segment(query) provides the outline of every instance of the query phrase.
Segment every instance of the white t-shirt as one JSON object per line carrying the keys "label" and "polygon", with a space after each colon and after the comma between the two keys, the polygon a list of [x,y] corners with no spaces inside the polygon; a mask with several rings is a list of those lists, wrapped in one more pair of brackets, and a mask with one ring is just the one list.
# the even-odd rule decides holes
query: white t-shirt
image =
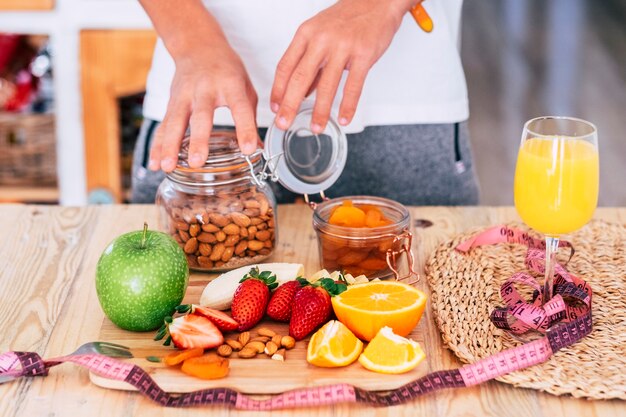
{"label": "white t-shirt", "polygon": [[[435,23],[432,33],[423,32],[408,13],[405,17],[389,48],[369,72],[353,121],[344,130],[348,133],[360,132],[365,126],[403,124],[452,123],[466,120],[469,114],[466,85],[458,49],[459,30],[462,0],[426,0],[423,5]],[[309,0],[305,1],[281,0],[248,1],[244,0],[205,0],[205,5],[220,23],[231,45],[243,61],[258,95],[257,123],[261,127],[267,127],[273,122],[275,115],[270,109],[270,94],[276,66],[301,23],[333,4],[333,0]],[[160,39],[155,48],[152,66],[147,80],[147,91],[144,103],[144,117],[161,121],[166,111],[175,65]],[[215,111],[214,124],[234,125],[228,108],[220,108]],[[343,84],[342,80],[331,116],[336,117]]]}

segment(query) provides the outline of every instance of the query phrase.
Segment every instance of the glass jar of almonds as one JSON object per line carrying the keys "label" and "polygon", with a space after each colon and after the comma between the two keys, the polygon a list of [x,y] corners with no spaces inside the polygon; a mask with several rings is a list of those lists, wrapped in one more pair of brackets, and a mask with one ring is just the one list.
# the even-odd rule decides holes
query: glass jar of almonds
{"label": "glass jar of almonds", "polygon": [[162,229],[166,231],[180,244],[186,255],[191,269],[203,271],[221,271],[258,263],[272,255],[277,240],[276,203],[270,187],[255,181],[253,176],[258,174],[263,166],[260,149],[247,158],[240,152],[234,131],[218,130],[213,132],[209,142],[209,157],[203,167],[196,169],[187,166],[189,137],[183,140],[177,168],[167,175],[158,190],[156,200]]}

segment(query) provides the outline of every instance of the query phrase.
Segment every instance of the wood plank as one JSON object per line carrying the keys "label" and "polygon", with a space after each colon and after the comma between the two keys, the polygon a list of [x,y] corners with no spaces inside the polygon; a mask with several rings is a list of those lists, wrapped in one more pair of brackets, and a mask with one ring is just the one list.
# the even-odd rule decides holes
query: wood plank
{"label": "wood plank", "polygon": [[[155,207],[151,205],[143,206],[94,206],[79,210],[92,212],[89,221],[83,222],[82,227],[91,232],[89,236],[78,241],[82,249],[80,266],[73,274],[75,280],[72,290],[63,307],[63,314],[55,323],[54,331],[43,352],[44,356],[51,357],[71,352],[78,346],[86,342],[98,339],[100,325],[104,316],[98,301],[95,289],[95,269],[100,255],[110,241],[121,234],[134,230],[140,229],[145,220],[150,225],[157,225],[157,212]],[[24,402],[19,415],[29,416],[54,414],[71,416],[87,414],[97,415],[96,409],[104,415],[126,415],[138,399],[127,395],[118,395],[113,391],[100,390],[89,383],[88,372],[72,365],[64,365],[53,370],[48,377],[30,382],[32,391],[38,400]]]}
{"label": "wood plank", "polygon": [[54,8],[55,0],[0,0],[0,10],[6,11],[35,10],[51,10]]}
{"label": "wood plank", "polygon": [[150,65],[156,36],[153,31],[143,30],[84,30],[80,35],[81,85],[83,101],[83,115],[85,150],[85,161],[88,193],[97,187],[111,192],[116,202],[122,202],[121,166],[120,157],[120,119],[117,99],[122,96],[138,93],[145,89],[145,82]]}
{"label": "wood plank", "polygon": [[[92,230],[86,226],[94,219],[94,210],[29,206],[16,206],[10,211],[3,208],[2,222],[11,221],[11,226],[1,225],[5,239],[1,248],[0,275],[2,283],[0,287],[0,351],[14,350],[44,352],[59,319],[63,314],[64,306],[71,294],[77,271],[84,257],[86,248],[80,243],[89,240]],[[23,407],[33,383],[31,379],[8,385],[2,397],[14,399],[10,402],[0,402],[0,415],[14,414]],[[15,207],[19,208],[19,213],[15,213]]]}

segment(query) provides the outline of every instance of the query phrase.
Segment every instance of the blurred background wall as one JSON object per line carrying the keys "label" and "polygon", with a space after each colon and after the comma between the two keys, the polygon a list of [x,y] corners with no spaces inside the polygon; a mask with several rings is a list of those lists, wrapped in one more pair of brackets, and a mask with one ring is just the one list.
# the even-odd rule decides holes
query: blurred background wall
{"label": "blurred background wall", "polygon": [[[141,118],[141,107],[145,78],[155,37],[148,20],[135,0],[0,0],[0,67],[0,201],[16,201],[71,204],[124,202],[128,194],[130,157]],[[482,203],[486,205],[513,205],[513,175],[522,126],[527,119],[542,115],[569,115],[586,119],[596,124],[599,131],[601,166],[600,206],[626,206],[626,188],[621,182],[626,176],[626,141],[622,136],[626,122],[626,0],[465,0],[463,13],[462,54],[469,90],[471,116],[469,121],[477,169],[481,183]]]}

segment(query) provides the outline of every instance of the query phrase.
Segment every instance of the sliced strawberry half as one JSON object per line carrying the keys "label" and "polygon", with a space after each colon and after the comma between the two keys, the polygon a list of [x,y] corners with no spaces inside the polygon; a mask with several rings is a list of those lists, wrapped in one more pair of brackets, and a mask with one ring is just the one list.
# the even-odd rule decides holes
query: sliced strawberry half
{"label": "sliced strawberry half", "polygon": [[239,326],[239,323],[226,313],[212,308],[191,304],[176,306],[176,311],[180,313],[188,313],[205,317],[215,324],[220,330],[224,332],[237,330]]}
{"label": "sliced strawberry half", "polygon": [[219,330],[208,318],[198,315],[189,314],[175,318],[166,317],[164,326],[159,331],[155,337],[155,340],[160,340],[167,334],[169,335],[163,344],[168,345],[173,342],[176,347],[182,349],[200,348],[207,349],[219,346],[223,343],[223,335]]}

